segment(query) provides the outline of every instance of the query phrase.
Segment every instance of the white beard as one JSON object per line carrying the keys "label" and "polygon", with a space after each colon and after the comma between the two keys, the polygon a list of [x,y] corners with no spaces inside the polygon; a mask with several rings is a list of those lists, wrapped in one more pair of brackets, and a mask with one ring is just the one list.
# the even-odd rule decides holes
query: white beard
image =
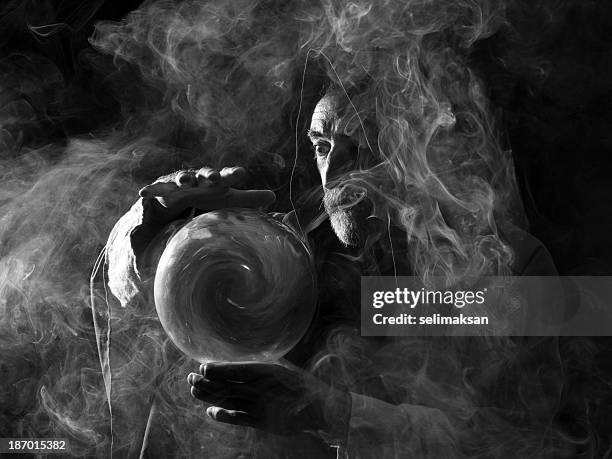
{"label": "white beard", "polygon": [[362,238],[361,231],[352,212],[344,210],[336,210],[330,213],[328,212],[330,218],[330,222],[335,234],[344,245],[354,247],[360,246],[362,242]]}
{"label": "white beard", "polygon": [[326,212],[329,216],[331,225],[336,235],[345,246],[357,247],[362,246],[365,240],[365,229],[366,221],[363,212],[363,201],[352,207],[342,207],[344,199],[339,189],[325,189],[323,201]]}

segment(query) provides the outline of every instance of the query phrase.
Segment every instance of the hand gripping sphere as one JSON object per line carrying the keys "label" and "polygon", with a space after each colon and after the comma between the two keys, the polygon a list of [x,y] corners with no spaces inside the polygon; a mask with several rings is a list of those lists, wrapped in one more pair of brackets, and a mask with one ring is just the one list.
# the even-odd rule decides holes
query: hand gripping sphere
{"label": "hand gripping sphere", "polygon": [[274,361],[286,354],[303,336],[311,322],[316,304],[316,279],[311,252],[295,231],[265,213],[248,209],[230,209],[210,212],[196,217],[180,229],[170,240],[160,258],[154,284],[154,295],[157,312],[163,327],[174,343],[187,355],[201,362],[220,360],[233,361]]}

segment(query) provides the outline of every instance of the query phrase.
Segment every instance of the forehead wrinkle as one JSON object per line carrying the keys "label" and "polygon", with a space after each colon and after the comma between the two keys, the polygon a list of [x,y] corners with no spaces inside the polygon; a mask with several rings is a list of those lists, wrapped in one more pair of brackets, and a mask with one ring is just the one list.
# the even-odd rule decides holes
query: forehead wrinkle
{"label": "forehead wrinkle", "polygon": [[343,119],[346,117],[348,108],[345,104],[342,104],[343,96],[336,94],[324,96],[317,104],[313,112],[311,120],[311,131],[321,133],[329,137],[337,133],[343,123]]}

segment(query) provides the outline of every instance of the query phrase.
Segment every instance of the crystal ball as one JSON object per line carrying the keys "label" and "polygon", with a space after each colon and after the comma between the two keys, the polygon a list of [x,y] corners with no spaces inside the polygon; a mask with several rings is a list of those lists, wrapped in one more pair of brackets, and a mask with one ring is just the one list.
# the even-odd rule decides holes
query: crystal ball
{"label": "crystal ball", "polygon": [[316,307],[316,278],[311,251],[303,239],[296,231],[265,213],[249,209],[225,209],[199,215],[186,224],[171,237],[160,258],[154,282],[154,295],[156,308],[161,324],[170,338],[183,353],[202,363],[209,361],[276,361],[295,346],[309,327]]}

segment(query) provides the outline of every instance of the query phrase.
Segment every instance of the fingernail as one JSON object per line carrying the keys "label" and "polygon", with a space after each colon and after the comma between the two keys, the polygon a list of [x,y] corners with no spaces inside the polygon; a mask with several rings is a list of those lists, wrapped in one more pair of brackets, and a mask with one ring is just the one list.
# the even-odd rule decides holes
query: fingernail
{"label": "fingernail", "polygon": [[203,380],[203,376],[199,374],[195,373],[190,373],[188,377],[188,382],[192,385],[194,385]]}

